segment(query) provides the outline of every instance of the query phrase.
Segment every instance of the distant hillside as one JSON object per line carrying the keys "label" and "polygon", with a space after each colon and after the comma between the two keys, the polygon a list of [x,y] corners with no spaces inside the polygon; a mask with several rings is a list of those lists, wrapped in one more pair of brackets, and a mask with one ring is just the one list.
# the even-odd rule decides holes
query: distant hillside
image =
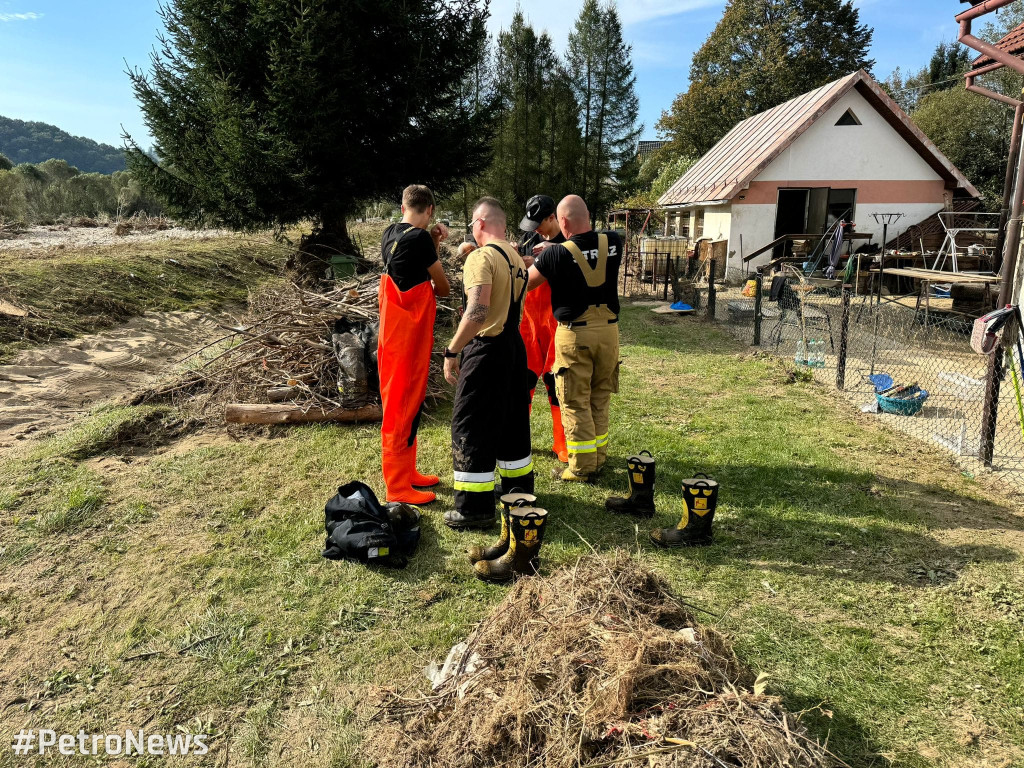
{"label": "distant hillside", "polygon": [[28,122],[0,116],[0,152],[16,164],[27,163],[38,163],[52,158],[61,159],[85,173],[96,172],[107,174],[126,169],[122,150],[110,145],[99,143],[87,138],[73,136],[55,126],[39,122]]}

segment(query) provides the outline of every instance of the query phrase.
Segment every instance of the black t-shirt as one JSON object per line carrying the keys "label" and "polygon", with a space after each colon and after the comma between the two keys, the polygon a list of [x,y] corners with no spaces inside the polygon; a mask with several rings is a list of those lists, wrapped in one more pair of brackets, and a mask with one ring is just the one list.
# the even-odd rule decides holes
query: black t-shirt
{"label": "black t-shirt", "polygon": [[[570,322],[578,318],[592,305],[603,304],[618,316],[620,308],[617,283],[623,247],[621,238],[616,232],[602,232],[608,236],[608,255],[606,266],[605,283],[595,288],[589,287],[583,273],[570,252],[563,245],[554,245],[543,250],[533,263],[549,283],[552,291],[552,307],[555,318],[561,322]],[[592,231],[570,238],[592,265],[598,261],[598,232]]]}
{"label": "black t-shirt", "polygon": [[434,241],[427,230],[415,228],[405,221],[390,225],[385,231],[382,240],[382,257],[387,272],[394,281],[400,291],[405,292],[431,279],[428,270],[438,259]]}
{"label": "black t-shirt", "polygon": [[[521,256],[533,256],[533,247],[538,244],[545,241],[542,235],[535,231],[527,235],[520,243],[518,249]],[[562,233],[559,232],[549,241],[553,243],[563,243],[565,239]]]}

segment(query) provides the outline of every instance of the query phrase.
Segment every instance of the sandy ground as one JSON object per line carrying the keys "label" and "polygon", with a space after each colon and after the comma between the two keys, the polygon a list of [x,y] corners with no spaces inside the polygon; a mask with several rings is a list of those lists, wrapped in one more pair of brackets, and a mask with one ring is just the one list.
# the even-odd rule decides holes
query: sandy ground
{"label": "sandy ground", "polygon": [[16,441],[45,433],[66,423],[99,403],[152,384],[204,340],[214,338],[218,331],[215,316],[198,312],[170,312],[144,315],[108,331],[81,337],[54,345],[30,349],[20,354],[12,364],[0,366],[0,450],[14,445]]}
{"label": "sandy ground", "polygon": [[120,236],[115,235],[113,226],[85,227],[73,227],[66,225],[33,227],[11,238],[0,238],[0,253],[15,251],[19,252],[37,249],[66,248],[76,249],[117,244],[174,240],[205,240],[235,235],[232,231],[216,229],[194,230],[178,227],[161,230],[148,230],[130,233]]}

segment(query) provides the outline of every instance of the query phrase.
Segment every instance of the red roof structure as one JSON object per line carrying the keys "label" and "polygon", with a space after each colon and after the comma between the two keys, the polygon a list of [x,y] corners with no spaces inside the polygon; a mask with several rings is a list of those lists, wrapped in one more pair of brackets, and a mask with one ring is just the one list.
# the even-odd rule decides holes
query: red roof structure
{"label": "red roof structure", "polygon": [[[1023,23],[1010,32],[994,45],[996,48],[1014,56],[1024,53],[1024,23]],[[980,69],[995,63],[994,59],[987,55],[981,55],[976,58],[972,64],[972,71]]]}
{"label": "red roof structure", "polygon": [[668,190],[658,200],[658,206],[669,207],[698,204],[721,203],[732,199],[808,129],[820,117],[852,89],[856,89],[946,182],[947,188],[962,188],[970,197],[981,197],[980,193],[923,133],[864,69],[849,75],[745,120],[737,125]]}

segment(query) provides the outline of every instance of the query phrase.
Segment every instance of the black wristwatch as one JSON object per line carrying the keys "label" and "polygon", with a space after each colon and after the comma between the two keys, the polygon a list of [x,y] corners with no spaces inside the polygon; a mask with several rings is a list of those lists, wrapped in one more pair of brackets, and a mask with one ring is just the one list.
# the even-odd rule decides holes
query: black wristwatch
{"label": "black wristwatch", "polygon": [[447,359],[453,359],[458,357],[458,353],[452,351],[446,347],[444,351],[444,357]]}

